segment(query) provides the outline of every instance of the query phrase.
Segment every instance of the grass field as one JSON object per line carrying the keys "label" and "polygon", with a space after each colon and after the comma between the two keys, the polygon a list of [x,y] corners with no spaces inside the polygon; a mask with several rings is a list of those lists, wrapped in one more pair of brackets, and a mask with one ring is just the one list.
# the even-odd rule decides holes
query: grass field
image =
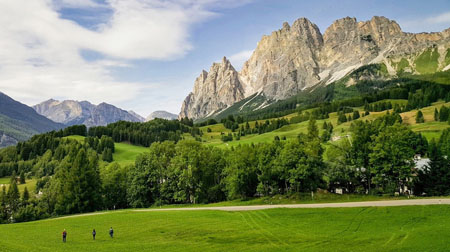
{"label": "grass field", "polygon": [[[140,154],[149,149],[141,146],[137,146],[126,143],[115,143],[115,151],[113,155],[113,160],[121,165],[125,165],[134,164],[136,157]],[[66,138],[74,139],[80,141],[84,141],[85,137],[81,136],[69,136]]]}
{"label": "grass field", "polygon": [[[26,183],[24,184],[18,184],[18,188],[21,193],[23,192],[25,187],[27,187],[27,188],[30,193],[34,193],[34,192],[36,185],[36,179],[26,179]],[[0,185],[2,185],[2,184],[6,186],[6,190],[8,190],[9,185],[10,181],[10,177],[2,177],[4,178],[0,178]]]}
{"label": "grass field", "polygon": [[[7,225],[0,225],[0,247],[2,251],[162,251],[365,251],[448,251],[448,242],[450,238],[450,206],[446,205],[426,206],[309,209],[275,209],[239,212],[207,211],[138,212],[126,211],[108,212],[104,214],[78,216]],[[68,231],[67,244],[61,242],[61,233],[64,228]],[[108,235],[108,231],[111,226],[115,229],[115,236],[112,240]],[[92,240],[91,232],[94,227],[97,232],[96,241]]]}
{"label": "grass field", "polygon": [[148,150],[148,148],[140,146],[135,146],[130,144],[122,143],[115,143],[115,152],[113,155],[113,160],[118,163],[122,165],[134,164],[136,157],[140,154]]}
{"label": "grass field", "polygon": [[[291,139],[297,137],[299,133],[307,133],[308,121],[299,123],[287,125],[274,131],[261,134],[253,134],[241,137],[239,141],[234,140],[229,142],[224,143],[221,139],[221,133],[227,134],[231,131],[223,126],[223,124],[219,124],[201,127],[204,134],[202,138],[206,145],[221,147],[225,148],[235,146],[242,144],[260,143],[273,141],[276,136]],[[431,106],[421,109],[424,115],[425,123],[420,124],[416,124],[415,119],[417,110],[401,113],[402,118],[405,124],[409,125],[413,131],[422,133],[427,139],[438,138],[443,130],[450,127],[450,125],[446,122],[434,122],[434,110],[435,108],[439,109],[442,105],[450,106],[450,103],[445,103],[441,101],[432,104]],[[349,134],[349,129],[352,122],[348,122],[337,125],[338,113],[330,113],[328,119],[322,120],[317,120],[317,125],[322,132],[322,125],[324,121],[331,122],[334,126],[333,136],[344,136]],[[371,112],[369,116],[363,117],[357,120],[374,120],[379,117],[386,114],[386,110],[381,112]],[[408,100],[394,100],[384,100],[373,103],[388,102],[395,104],[405,105]],[[362,107],[355,108],[362,114],[364,112]],[[288,119],[296,115],[295,113],[284,117]],[[255,121],[249,122],[251,127],[254,127]],[[264,123],[265,120],[260,120],[259,123]],[[208,127],[212,132],[207,132]]]}

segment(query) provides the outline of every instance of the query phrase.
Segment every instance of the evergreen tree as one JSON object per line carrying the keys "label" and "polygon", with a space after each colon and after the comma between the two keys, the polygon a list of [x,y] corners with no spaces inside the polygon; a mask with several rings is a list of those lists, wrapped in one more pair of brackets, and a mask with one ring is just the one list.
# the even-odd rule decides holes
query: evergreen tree
{"label": "evergreen tree", "polygon": [[360,114],[358,110],[355,110],[353,113],[353,120],[355,120],[359,118],[360,118]]}
{"label": "evergreen tree", "polygon": [[415,185],[415,189],[416,193],[425,193],[430,196],[437,195],[450,195],[450,159],[445,158],[437,144],[433,139],[429,146],[429,150],[428,154],[430,161],[424,171],[420,170]]}
{"label": "evergreen tree", "polygon": [[7,221],[8,217],[8,213],[7,208],[6,206],[8,202],[7,201],[6,187],[4,186],[2,186],[2,191],[0,195],[0,223],[3,223]]}
{"label": "evergreen tree", "polygon": [[[66,214],[73,213],[77,213],[98,210],[102,204],[100,195],[101,189],[101,184],[98,169],[98,159],[97,154],[93,151],[88,152],[82,147],[78,152],[74,148],[75,153],[71,154],[68,158],[73,158],[73,163],[68,163],[66,168],[67,174],[63,174],[60,178],[60,183],[63,187],[58,198],[57,207],[57,212]],[[64,169],[61,166],[60,169]]]}
{"label": "evergreen tree", "polygon": [[23,170],[20,172],[20,180],[19,178],[20,184],[25,184],[26,182],[25,178],[25,174]]}
{"label": "evergreen tree", "polygon": [[337,124],[339,125],[339,124],[347,122],[347,118],[343,112],[339,112]]}
{"label": "evergreen tree", "polygon": [[316,121],[315,119],[311,117],[308,124],[308,138],[311,139],[319,139],[319,131],[317,126]]}
{"label": "evergreen tree", "polygon": [[26,203],[27,201],[28,203],[29,197],[30,197],[29,192],[26,186],[24,189],[24,191],[22,195],[22,202]]}
{"label": "evergreen tree", "polygon": [[2,186],[2,191],[0,195],[0,205],[6,205],[7,201],[7,199],[6,186]]}
{"label": "evergreen tree", "polygon": [[17,182],[17,175],[15,170],[14,170],[11,176],[10,180],[10,184],[14,183],[13,182],[13,181]]}
{"label": "evergreen tree", "polygon": [[106,162],[111,162],[113,161],[113,157],[112,152],[110,148],[107,148],[103,150],[102,155],[102,160]]}
{"label": "evergreen tree", "polygon": [[444,122],[446,122],[448,120],[450,112],[450,109],[448,108],[444,105],[440,108],[439,113],[439,121]]}
{"label": "evergreen tree", "polygon": [[423,114],[419,109],[416,115],[416,123],[424,123],[424,118]]}
{"label": "evergreen tree", "polygon": [[7,196],[10,207],[12,211],[16,211],[17,210],[19,205],[20,195],[16,180],[14,179],[12,180],[7,193]]}
{"label": "evergreen tree", "polygon": [[439,121],[439,113],[437,109],[438,108],[435,108],[434,113],[434,119],[435,121]]}

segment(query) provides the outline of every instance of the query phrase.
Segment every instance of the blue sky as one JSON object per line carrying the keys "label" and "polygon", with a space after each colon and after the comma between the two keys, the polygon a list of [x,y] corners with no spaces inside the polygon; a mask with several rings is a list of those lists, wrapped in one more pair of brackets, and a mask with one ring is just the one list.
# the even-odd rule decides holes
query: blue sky
{"label": "blue sky", "polygon": [[212,62],[218,61],[226,55],[238,69],[249,56],[262,36],[280,28],[285,20],[291,23],[298,18],[306,17],[319,26],[322,33],[335,20],[346,16],[355,17],[359,20],[367,20],[375,15],[384,16],[397,21],[405,32],[429,32],[440,31],[450,27],[450,1],[386,1],[327,0],[322,1],[276,0],[56,0],[17,0],[0,2],[0,90],[22,102],[32,105],[51,98],[61,99],[87,100],[95,103],[108,102],[127,110],[133,110],[144,116],[156,110],[166,110],[173,113],[178,113],[184,98],[192,89],[194,81],[202,69],[208,70]]}

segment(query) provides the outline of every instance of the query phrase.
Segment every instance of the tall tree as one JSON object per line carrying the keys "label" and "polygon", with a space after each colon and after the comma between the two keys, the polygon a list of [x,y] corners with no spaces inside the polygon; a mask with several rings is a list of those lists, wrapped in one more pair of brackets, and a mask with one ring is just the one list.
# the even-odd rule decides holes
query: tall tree
{"label": "tall tree", "polygon": [[414,161],[415,151],[415,144],[414,144],[419,136],[403,125],[397,124],[384,128],[373,140],[373,144],[371,147],[372,152],[369,154],[370,160],[370,164],[374,169],[374,181],[383,191],[390,192],[401,190],[404,192],[406,186],[410,187],[409,183],[412,178],[412,171],[415,165]]}
{"label": "tall tree", "polygon": [[26,186],[24,189],[24,191],[22,195],[22,201],[25,205],[27,203],[30,197],[29,192]]}
{"label": "tall tree", "polygon": [[419,194],[424,193],[431,196],[434,195],[450,195],[450,158],[445,158],[438,144],[434,140],[430,143],[428,155],[430,161],[424,170],[419,170],[418,175],[415,182],[415,192]]}
{"label": "tall tree", "polygon": [[18,208],[20,201],[20,195],[16,180],[14,179],[12,179],[8,191],[7,196],[10,208],[12,211],[16,211]]}
{"label": "tall tree", "polygon": [[75,156],[72,163],[70,160],[66,160],[65,168],[59,168],[62,169],[66,169],[67,172],[59,177],[61,186],[62,186],[58,202],[58,207],[57,211],[60,213],[75,213],[92,211],[100,209],[102,204],[101,197],[101,183],[98,168],[98,155],[92,150],[88,152],[82,147],[78,150],[72,151],[71,157]]}
{"label": "tall tree", "polygon": [[21,184],[25,184],[26,182],[25,178],[25,174],[23,170],[20,172],[19,179],[19,180]]}
{"label": "tall tree", "polygon": [[424,123],[424,117],[422,112],[420,111],[422,110],[418,110],[417,114],[416,115],[416,123]]}

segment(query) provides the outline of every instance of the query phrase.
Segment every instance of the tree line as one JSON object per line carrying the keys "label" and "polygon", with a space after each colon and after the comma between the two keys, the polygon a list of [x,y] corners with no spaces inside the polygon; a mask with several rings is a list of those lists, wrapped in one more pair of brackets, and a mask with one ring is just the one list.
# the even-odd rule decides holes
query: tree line
{"label": "tree line", "polygon": [[[12,179],[8,190],[3,189],[0,199],[0,216],[2,222],[25,221],[60,215],[87,212],[99,210],[149,206],[166,204],[207,203],[236,199],[246,199],[254,197],[303,193],[313,193],[319,188],[334,191],[339,188],[349,193],[392,194],[396,192],[432,195],[446,195],[450,193],[450,160],[450,129],[445,130],[439,140],[428,143],[425,138],[406,127],[397,113],[390,113],[373,121],[356,121],[351,124],[351,136],[329,144],[332,146],[325,150],[322,144],[324,136],[332,132],[333,125],[325,124],[319,129],[314,118],[309,119],[307,133],[298,135],[295,139],[258,144],[242,145],[228,149],[206,146],[197,141],[187,140],[153,142],[146,153],[139,155],[134,165],[122,166],[103,157],[104,150],[114,150],[112,138],[107,136],[97,137],[87,137],[82,142],[50,133],[34,137],[30,142],[0,151],[1,164],[12,162],[16,164],[13,171],[38,178],[35,193],[43,192],[36,197],[30,197],[29,192],[20,194],[16,188],[17,179]],[[416,155],[427,156],[432,160],[424,169],[418,169],[414,162]],[[36,157],[30,160],[30,155],[23,155],[23,148],[35,144]],[[29,162],[29,166],[22,164],[22,170],[18,169],[20,162]]]}

